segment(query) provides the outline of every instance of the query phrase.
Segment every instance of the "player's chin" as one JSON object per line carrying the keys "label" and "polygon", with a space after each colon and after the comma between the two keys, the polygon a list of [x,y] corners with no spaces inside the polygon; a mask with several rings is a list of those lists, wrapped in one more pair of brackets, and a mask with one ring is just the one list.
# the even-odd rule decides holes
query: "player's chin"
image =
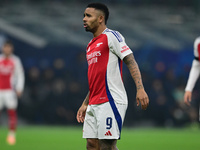
{"label": "player's chin", "polygon": [[90,29],[87,27],[85,27],[85,31],[88,32],[90,32]]}

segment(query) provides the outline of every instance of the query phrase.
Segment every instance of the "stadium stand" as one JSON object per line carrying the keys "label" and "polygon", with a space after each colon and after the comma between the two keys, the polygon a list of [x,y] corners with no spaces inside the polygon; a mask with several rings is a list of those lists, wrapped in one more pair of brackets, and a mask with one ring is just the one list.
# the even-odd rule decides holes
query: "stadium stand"
{"label": "stadium stand", "polygon": [[[83,14],[87,1],[81,2],[77,0],[73,1],[52,0],[52,1],[19,1],[8,1],[0,2],[0,36],[1,40],[8,38],[14,41],[16,52],[22,59],[26,75],[26,86],[24,96],[20,102],[19,111],[20,116],[31,123],[70,124],[76,124],[75,117],[76,112],[87,90],[87,66],[85,58],[85,47],[92,37],[92,34],[89,34],[84,31],[82,22]],[[109,1],[108,5],[110,9],[110,18],[108,22],[108,27],[119,31],[125,36],[127,44],[131,47],[140,66],[144,79],[143,79],[151,100],[151,107],[143,114],[136,113],[141,110],[137,109],[132,101],[136,95],[132,92],[134,88],[133,82],[125,66],[124,69],[124,80],[130,101],[127,117],[126,125],[137,125],[136,121],[140,123],[144,121],[141,117],[146,119],[150,125],[162,125],[170,126],[181,125],[186,122],[191,122],[196,120],[193,114],[197,114],[197,108],[191,108],[193,111],[184,111],[185,109],[181,102],[186,82],[193,56],[193,45],[194,39],[200,34],[200,15],[198,7],[192,7],[193,5],[183,0],[180,6],[177,5],[180,0],[176,4],[162,3],[158,0],[154,0],[150,5],[147,0],[143,6],[139,0],[127,1]],[[199,99],[199,92],[195,91],[194,99]],[[196,87],[200,88],[199,83]],[[44,110],[44,106],[48,106]]]}

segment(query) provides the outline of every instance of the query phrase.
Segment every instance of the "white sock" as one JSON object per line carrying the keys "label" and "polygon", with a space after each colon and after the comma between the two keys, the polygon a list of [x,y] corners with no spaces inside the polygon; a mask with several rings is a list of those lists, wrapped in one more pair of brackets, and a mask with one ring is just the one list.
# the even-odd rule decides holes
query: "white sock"
{"label": "white sock", "polygon": [[15,138],[15,131],[9,131],[8,135],[10,136],[14,136]]}

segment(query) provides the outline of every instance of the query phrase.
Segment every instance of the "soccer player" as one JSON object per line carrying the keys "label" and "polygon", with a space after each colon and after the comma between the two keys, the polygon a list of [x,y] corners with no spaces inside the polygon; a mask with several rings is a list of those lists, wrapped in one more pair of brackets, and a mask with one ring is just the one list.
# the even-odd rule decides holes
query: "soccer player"
{"label": "soccer player", "polygon": [[24,85],[24,73],[21,62],[19,58],[13,54],[14,47],[11,41],[6,41],[3,46],[2,49],[2,53],[0,56],[0,110],[2,110],[4,106],[5,108],[6,106],[9,118],[9,132],[7,138],[7,140],[8,144],[13,145],[16,143],[15,133],[16,129],[17,121],[17,117],[16,110],[18,102],[17,101],[17,97],[21,97],[23,91]]}
{"label": "soccer player", "polygon": [[199,76],[200,72],[200,37],[196,38],[196,39],[194,43],[194,59],[192,64],[192,68],[191,68],[187,84],[185,90],[184,99],[185,105],[186,103],[189,107],[190,105],[190,103],[192,99],[192,92],[196,82]]}
{"label": "soccer player", "polygon": [[140,71],[130,48],[126,45],[124,37],[118,32],[107,28],[106,25],[108,19],[109,13],[108,7],[103,4],[99,3],[91,3],[86,7],[84,14],[83,23],[85,30],[93,34],[93,39],[89,43],[87,47],[88,74],[89,90],[88,94],[82,104],[77,113],[77,122],[84,122],[83,129],[83,138],[87,138],[87,150],[117,150],[116,145],[117,141],[120,137],[121,130],[127,107],[127,97],[122,78],[122,61],[124,61],[130,71],[132,78],[133,78],[137,88],[136,101],[137,99],[137,105],[141,104],[142,109],[146,110],[149,103],[149,99],[144,89],[141,76]]}

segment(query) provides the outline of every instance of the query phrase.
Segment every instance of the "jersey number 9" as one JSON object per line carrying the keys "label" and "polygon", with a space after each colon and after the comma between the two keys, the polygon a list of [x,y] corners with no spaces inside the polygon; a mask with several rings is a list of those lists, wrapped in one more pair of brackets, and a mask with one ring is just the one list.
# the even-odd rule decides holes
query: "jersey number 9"
{"label": "jersey number 9", "polygon": [[112,118],[110,117],[109,116],[106,120],[106,125],[107,125],[106,129],[111,129],[112,127]]}

